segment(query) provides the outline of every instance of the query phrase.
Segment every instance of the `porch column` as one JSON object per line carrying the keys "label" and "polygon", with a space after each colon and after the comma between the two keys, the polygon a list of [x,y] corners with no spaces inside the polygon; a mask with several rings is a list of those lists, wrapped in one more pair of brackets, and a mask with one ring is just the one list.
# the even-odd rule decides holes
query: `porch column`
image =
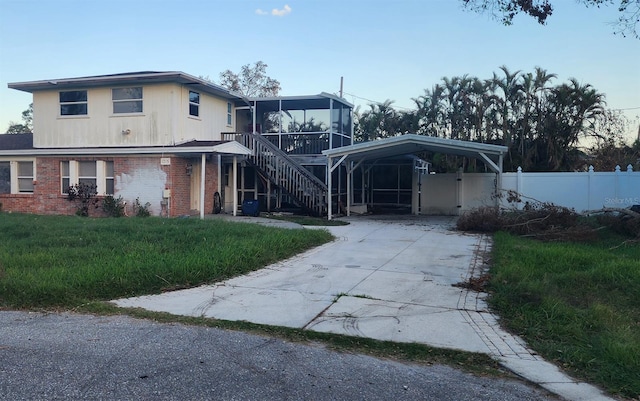
{"label": "porch column", "polygon": [[205,169],[206,157],[204,153],[202,153],[201,158],[201,167],[200,194],[200,198],[199,202],[200,206],[200,218],[204,220],[204,210],[205,206],[204,202],[205,198]]}
{"label": "porch column", "polygon": [[237,216],[238,200],[237,191],[238,193],[237,184],[237,175],[238,171],[237,164],[237,157],[235,154],[233,157],[233,186],[232,184],[233,192],[233,217]]}
{"label": "porch column", "polygon": [[217,176],[217,192],[222,195],[222,159],[221,154],[217,154],[217,162],[218,166],[217,171],[218,169]]}

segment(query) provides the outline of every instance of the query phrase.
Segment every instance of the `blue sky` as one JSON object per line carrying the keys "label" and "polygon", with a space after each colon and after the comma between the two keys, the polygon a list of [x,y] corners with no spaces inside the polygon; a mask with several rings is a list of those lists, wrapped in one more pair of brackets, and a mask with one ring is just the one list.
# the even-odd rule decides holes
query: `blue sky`
{"label": "blue sky", "polygon": [[617,18],[616,7],[586,8],[573,0],[554,0],[555,11],[546,26],[540,26],[530,18],[516,17],[513,26],[506,27],[484,15],[464,11],[459,0],[197,0],[188,1],[168,0],[51,1],[0,0],[0,132],[7,128],[11,120],[19,123],[22,112],[32,100],[30,94],[8,89],[6,83],[138,71],[181,71],[197,76],[208,76],[216,82],[224,69],[238,71],[242,65],[262,61],[268,64],[267,74],[280,81],[283,95],[316,94],[322,92],[337,93],[343,76],[345,99],[364,108],[372,101],[392,100],[398,109],[413,108],[412,100],[445,77],[465,75],[488,78],[502,66],[531,73],[536,65],[558,75],[557,84],[573,77],[605,93],[609,108],[624,109],[630,119],[640,114],[640,40],[613,35],[610,23]]}

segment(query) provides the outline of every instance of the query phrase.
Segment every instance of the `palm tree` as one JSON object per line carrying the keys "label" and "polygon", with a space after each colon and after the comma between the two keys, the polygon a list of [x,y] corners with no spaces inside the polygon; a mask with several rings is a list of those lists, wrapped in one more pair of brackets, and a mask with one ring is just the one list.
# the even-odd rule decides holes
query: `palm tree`
{"label": "palm tree", "polygon": [[513,143],[514,133],[514,126],[513,122],[518,118],[518,108],[521,85],[519,81],[521,75],[521,71],[510,72],[508,68],[504,65],[499,68],[504,73],[504,78],[500,77],[494,72],[493,79],[498,89],[502,91],[503,96],[501,106],[501,126],[503,145],[510,147],[509,156],[509,162],[513,165],[512,153],[511,148]]}
{"label": "palm tree", "polygon": [[589,132],[588,127],[595,123],[595,119],[604,111],[605,100],[604,95],[598,92],[589,84],[582,85],[572,77],[569,84],[562,84],[552,89],[548,97],[548,102],[543,121],[543,133],[539,137],[539,151],[543,151],[546,156],[546,167],[551,170],[572,169],[576,161],[570,157],[575,155],[579,140]]}

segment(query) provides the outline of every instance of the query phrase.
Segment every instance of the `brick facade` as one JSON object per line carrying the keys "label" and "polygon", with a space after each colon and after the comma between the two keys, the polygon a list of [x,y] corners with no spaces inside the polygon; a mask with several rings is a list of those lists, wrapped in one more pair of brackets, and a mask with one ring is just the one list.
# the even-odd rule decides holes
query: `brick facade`
{"label": "brick facade", "polygon": [[[70,160],[81,161],[113,161],[115,186],[114,197],[122,196],[126,203],[126,215],[134,215],[133,206],[137,197],[142,205],[149,202],[152,214],[172,217],[196,213],[191,208],[192,180],[187,167],[192,165],[194,169],[199,169],[200,158],[189,158],[166,155],[161,156],[170,159],[170,164],[162,166],[160,154],[149,156],[107,156],[85,157],[36,157],[34,188],[33,194],[0,194],[0,203],[4,212],[44,214],[74,215],[78,205],[69,201],[67,195],[62,194],[61,173],[61,162]],[[206,173],[204,211],[208,214],[212,212],[214,194],[217,190],[218,168],[215,157],[210,156],[206,163]],[[100,201],[102,197],[98,196],[97,208],[90,208],[89,215],[95,217],[104,216]],[[171,195],[167,202],[163,197],[163,189],[170,189]],[[197,182],[198,189],[192,193],[199,193],[199,182]]]}

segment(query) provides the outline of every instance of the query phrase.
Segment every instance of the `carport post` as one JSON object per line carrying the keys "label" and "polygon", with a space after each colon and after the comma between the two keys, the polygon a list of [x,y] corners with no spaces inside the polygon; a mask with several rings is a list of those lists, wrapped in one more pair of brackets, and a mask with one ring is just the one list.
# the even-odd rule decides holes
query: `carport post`
{"label": "carport post", "polygon": [[333,159],[330,157],[328,158],[327,169],[327,188],[328,216],[328,220],[332,220],[332,170],[331,168]]}
{"label": "carport post", "polygon": [[352,182],[351,178],[352,172],[353,162],[349,162],[349,165],[347,169],[346,179],[347,195],[346,193],[347,199],[347,204],[346,206],[347,216],[350,216],[351,198],[352,189],[351,186]]}
{"label": "carport post", "polygon": [[[333,163],[333,158],[328,157],[327,163],[327,169],[328,203],[328,220],[332,220],[332,198],[331,200],[332,192],[331,188],[332,186],[332,174],[335,169],[346,159],[347,155],[343,155],[334,166]],[[338,186],[338,196],[341,194]]]}

